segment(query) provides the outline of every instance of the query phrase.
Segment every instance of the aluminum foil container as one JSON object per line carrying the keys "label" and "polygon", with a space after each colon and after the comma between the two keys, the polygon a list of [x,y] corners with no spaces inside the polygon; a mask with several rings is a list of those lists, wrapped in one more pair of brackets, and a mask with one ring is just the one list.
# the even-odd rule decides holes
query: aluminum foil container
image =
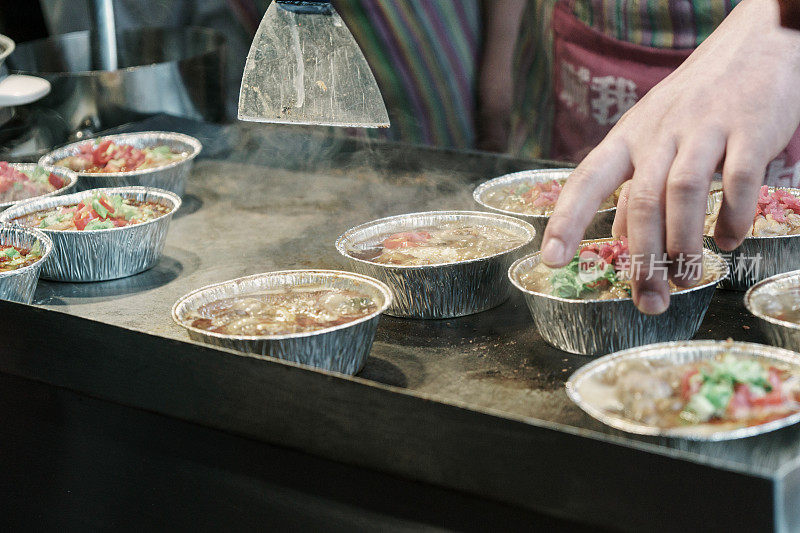
{"label": "aluminum foil container", "polygon": [[[191,339],[234,350],[268,356],[336,372],[353,375],[363,368],[371,348],[380,315],[391,305],[392,295],[389,287],[377,280],[354,273],[329,270],[291,270],[258,274],[211,285],[196,290],[180,298],[172,308],[172,317],[176,323],[187,329]],[[262,336],[225,335],[193,327],[185,322],[188,315],[203,305],[220,299],[267,289],[292,286],[301,284],[318,284],[327,287],[364,292],[376,302],[378,309],[370,315],[349,323],[313,332]]]}
{"label": "aluminum foil container", "polygon": [[800,422],[800,412],[763,424],[747,427],[740,427],[705,424],[668,429],[663,429],[630,420],[614,412],[614,402],[605,396],[604,391],[598,389],[596,380],[623,361],[636,359],[667,362],[677,365],[688,364],[696,361],[712,359],[720,353],[727,352],[741,356],[752,356],[764,361],[778,362],[800,368],[800,354],[778,348],[751,343],[724,341],[684,341],[655,344],[626,350],[602,357],[580,368],[571,376],[566,384],[567,394],[584,412],[607,425],[630,433],[696,440],[715,441],[744,438],[776,430]]}
{"label": "aluminum foil container", "polygon": [[[169,225],[173,215],[182,203],[177,195],[163,190],[140,187],[101,188],[105,194],[116,194],[139,201],[151,201],[171,208],[169,213],[157,219],[140,224],[117,228],[83,231],[59,231],[44,229],[40,230],[52,239],[54,246],[53,253],[43,266],[41,277],[49,280],[77,282],[102,281],[125,277],[145,271],[155,265],[161,255]],[[13,219],[35,212],[63,205],[73,205],[91,196],[91,190],[68,195],[28,201],[13,207],[0,214],[0,223],[13,223]]]}
{"label": "aluminum foil container", "polygon": [[[430,211],[394,216],[373,221],[352,228],[338,238],[336,245],[337,250],[347,258],[355,271],[382,281],[391,288],[394,298],[386,313],[393,316],[428,319],[450,318],[472,314],[497,306],[509,297],[511,288],[506,277],[508,266],[516,259],[530,250],[537,231],[529,224],[516,218],[503,215],[466,211]],[[419,266],[384,265],[352,257],[349,252],[356,244],[382,235],[405,231],[422,226],[433,226],[451,222],[459,222],[488,225],[493,225],[520,235],[526,242],[518,247],[493,255],[479,259],[440,264]]]}
{"label": "aluminum foil container", "polygon": [[[705,246],[719,254],[728,261],[730,268],[730,276],[721,283],[720,287],[736,290],[745,290],[762,280],[781,273],[800,269],[800,235],[791,235],[764,237],[746,237],[740,246],[731,252],[725,252],[718,247],[713,237],[705,235],[704,238]],[[722,192],[717,192],[709,195],[707,214],[711,211],[722,198]],[[800,198],[800,189],[786,188],[792,194]],[[774,192],[776,188],[770,186],[770,192]]]}
{"label": "aluminum foil container", "polygon": [[0,245],[31,249],[38,240],[42,254],[42,258],[30,265],[9,272],[0,272],[0,299],[13,301],[27,304],[32,302],[41,269],[50,256],[53,250],[53,243],[50,238],[40,231],[16,226],[2,225],[0,229]]}
{"label": "aluminum foil container", "polygon": [[[103,136],[98,139],[111,140],[119,144],[128,144],[140,149],[160,145],[166,145],[176,152],[184,152],[188,154],[186,159],[156,168],[113,173],[96,173],[78,172],[79,180],[78,191],[107,187],[138,186],[157,188],[172,192],[182,197],[184,193],[186,183],[195,159],[202,149],[200,141],[193,137],[179,133],[152,131]],[[41,158],[38,164],[46,166],[54,166],[56,162],[66,157],[78,154],[80,146],[95,139],[86,139],[54,150]]]}
{"label": "aluminum foil container", "polygon": [[[66,185],[60,189],[52,192],[22,200],[10,202],[0,203],[0,212],[14,205],[35,199],[45,198],[67,194],[75,191],[76,185],[78,181],[78,177],[76,173],[66,168],[60,167],[44,167],[50,172],[57,175],[66,181]],[[31,172],[39,165],[30,163],[9,163],[10,166],[21,172]]]}
{"label": "aluminum foil container", "polygon": [[[573,300],[527,290],[520,282],[521,274],[535,267],[540,261],[540,251],[522,258],[509,267],[508,275],[513,285],[523,292],[528,307],[539,332],[545,341],[559,349],[572,353],[587,355],[599,355],[656,342],[690,339],[697,331],[709,305],[717,283],[727,275],[728,268],[723,258],[708,250],[704,250],[704,265],[716,274],[712,281],[671,294],[669,309],[660,315],[645,315],[635,307],[632,298],[600,300]],[[608,242],[614,239],[582,241],[581,245]]]}
{"label": "aluminum foil container", "polygon": [[778,319],[769,315],[800,308],[800,270],[777,275],[766,279],[756,284],[747,291],[744,297],[745,307],[758,319],[759,325],[765,337],[770,344],[800,352],[800,325],[793,322]]}
{"label": "aluminum foil container", "polygon": [[[573,172],[574,168],[565,168],[561,169],[547,169],[529,170],[508,174],[490,180],[481,184],[473,191],[473,199],[486,210],[519,218],[531,224],[536,229],[536,237],[533,243],[535,250],[540,247],[543,235],[549,219],[549,215],[527,215],[494,207],[486,203],[486,196],[494,190],[524,183],[542,183],[556,179],[567,178]],[[594,218],[586,229],[584,238],[590,239],[610,237],[613,223],[616,212],[616,207],[598,211]]]}

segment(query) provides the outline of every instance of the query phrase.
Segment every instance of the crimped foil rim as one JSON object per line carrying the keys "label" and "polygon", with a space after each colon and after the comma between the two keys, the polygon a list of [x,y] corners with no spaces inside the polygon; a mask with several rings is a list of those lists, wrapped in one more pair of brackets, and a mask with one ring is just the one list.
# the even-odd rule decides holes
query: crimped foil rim
{"label": "crimped foil rim", "polygon": [[[241,341],[271,341],[310,337],[344,329],[373,319],[380,315],[391,305],[393,298],[390,288],[384,283],[372,277],[352,272],[320,269],[297,269],[293,270],[272,271],[236,278],[208,285],[194,290],[180,297],[173,306],[171,314],[174,322],[187,330],[211,337]],[[368,284],[380,291],[384,298],[384,302],[376,311],[356,320],[335,326],[307,332],[273,335],[252,336],[224,334],[210,331],[184,324],[178,316],[178,308],[186,301],[200,293],[230,284],[243,282],[258,278],[289,275],[295,274],[315,275],[345,278]]]}
{"label": "crimped foil rim", "polygon": [[[500,214],[471,211],[449,210],[451,211],[430,211],[409,213],[382,218],[367,222],[351,228],[337,238],[335,245],[340,254],[351,260],[391,270],[421,270],[435,268],[450,267],[484,261],[514,252],[530,244],[536,236],[536,229],[527,222],[518,218]],[[494,254],[478,258],[446,263],[439,263],[424,265],[389,265],[366,260],[354,257],[346,251],[345,243],[349,242],[355,234],[365,229],[387,223],[412,217],[421,217],[424,216],[461,216],[478,218],[493,221],[501,220],[516,226],[529,234],[526,241],[520,245]]]}
{"label": "crimped foil rim", "polygon": [[[517,217],[524,217],[544,221],[549,219],[552,215],[537,215],[515,212],[488,205],[482,200],[482,196],[488,191],[494,188],[517,182],[536,175],[557,172],[569,172],[570,174],[576,169],[572,168],[558,168],[554,169],[534,169],[521,171],[503,175],[484,182],[474,189],[473,194],[473,198],[477,203],[485,208],[497,213]],[[616,206],[610,208],[599,210],[595,213],[610,213],[616,211]]]}
{"label": "crimped foil rim", "polygon": [[765,314],[756,312],[753,307],[752,299],[758,291],[775,282],[781,281],[786,278],[796,277],[800,283],[800,270],[787,272],[778,274],[762,280],[751,287],[745,292],[744,299],[744,304],[746,308],[751,314],[764,321],[787,328],[796,330],[800,330],[800,324],[781,320]]}
{"label": "crimped foil rim", "polygon": [[12,225],[10,226],[5,226],[7,229],[16,230],[33,235],[38,240],[42,243],[44,249],[41,258],[35,262],[24,267],[5,272],[0,272],[0,279],[24,273],[33,268],[37,268],[44,263],[50,255],[53,249],[54,245],[50,238],[38,229],[24,227],[17,225]]}
{"label": "crimped foil rim", "polygon": [[[509,267],[508,273],[508,277],[512,284],[523,293],[556,301],[569,303],[582,304],[594,304],[608,302],[619,302],[632,300],[632,298],[598,299],[571,299],[534,291],[527,289],[521,285],[516,278],[517,270],[523,262],[541,254],[541,250],[520,258]],[[688,293],[703,289],[717,284],[728,277],[729,273],[729,267],[727,262],[718,254],[706,248],[703,248],[704,257],[713,257],[719,264],[721,275],[717,278],[704,284],[686,288],[670,293],[670,296]],[[605,238],[603,239],[597,239],[581,241],[580,246],[615,241],[618,239],[612,238]]]}
{"label": "crimped foil rim", "polygon": [[14,41],[9,37],[5,35],[0,34],[0,44],[3,48],[2,52],[0,52],[0,65],[15,49],[16,45]]}
{"label": "crimped foil rim", "polygon": [[[793,235],[780,235],[756,237],[750,236],[745,237],[746,241],[756,242],[772,240],[796,238],[800,237],[800,234],[795,234]],[[769,187],[770,192],[774,192],[777,190],[786,190],[796,197],[800,198],[800,189],[796,188],[782,187]],[[724,191],[721,190],[713,192],[709,196],[716,206],[718,196],[720,199]],[[706,234],[704,230],[703,237],[715,238],[715,236]]]}
{"label": "crimped foil rim", "polygon": [[732,348],[744,351],[764,357],[778,360],[800,368],[800,354],[787,349],[754,343],[710,340],[690,340],[659,343],[631,348],[603,356],[581,367],[572,374],[565,385],[567,395],[576,405],[590,416],[611,427],[635,434],[677,438],[699,441],[714,441],[729,440],[748,437],[776,430],[800,422],[800,411],[779,419],[753,426],[707,433],[692,433],[690,427],[663,429],[631,421],[619,416],[615,416],[595,407],[581,396],[578,388],[583,381],[591,378],[598,367],[610,366],[611,362],[645,356],[651,354],[653,358],[679,350],[692,350],[707,351],[711,356]]}
{"label": "crimped foil rim", "polygon": [[21,200],[0,203],[0,211],[30,201],[55,196],[62,195],[67,191],[74,188],[77,184],[78,180],[78,175],[73,171],[65,167],[60,167],[41,165],[37,163],[9,163],[10,166],[20,171],[29,169],[33,170],[38,166],[44,168],[50,172],[68,179],[68,183],[60,189],[51,192]]}
{"label": "crimped foil rim", "polygon": [[72,155],[78,147],[88,142],[99,139],[110,140],[118,144],[145,136],[154,136],[159,140],[183,142],[188,148],[190,153],[185,159],[153,168],[120,172],[99,173],[83,172],[76,172],[78,176],[115,178],[116,177],[132,177],[150,174],[173,168],[192,161],[202,151],[202,143],[194,137],[182,133],[157,131],[145,131],[141,132],[108,135],[104,135],[97,137],[89,138],[63,146],[52,151],[40,158],[39,164],[43,166],[53,166],[56,161]]}
{"label": "crimped foil rim", "polygon": [[[131,195],[142,194],[170,201],[172,205],[171,210],[163,215],[146,222],[129,226],[90,230],[52,230],[45,228],[38,229],[44,233],[77,234],[94,234],[129,230],[136,227],[143,227],[155,223],[165,217],[172,215],[180,208],[182,201],[176,194],[162,189],[137,186],[99,188],[46,199],[40,198],[23,202],[5,211],[0,214],[0,223],[10,223],[11,219],[30,214],[37,211],[54,207],[78,203],[83,199],[90,196],[96,191],[101,191],[107,194]],[[46,207],[41,207],[37,205],[44,201],[49,203],[55,200],[59,202]]]}

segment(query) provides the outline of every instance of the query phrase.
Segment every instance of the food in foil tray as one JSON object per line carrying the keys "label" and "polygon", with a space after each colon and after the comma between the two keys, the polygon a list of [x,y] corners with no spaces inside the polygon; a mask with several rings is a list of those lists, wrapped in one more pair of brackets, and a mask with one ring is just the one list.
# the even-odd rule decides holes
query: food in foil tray
{"label": "food in foil tray", "polygon": [[583,397],[593,396],[592,403],[605,406],[604,410],[634,422],[663,429],[667,429],[698,425],[713,425],[725,430],[757,425],[785,417],[800,410],[800,376],[796,367],[777,361],[770,361],[724,351],[713,358],[682,364],[660,359],[625,359],[597,377],[591,387],[584,385]]}
{"label": "food in foil tray", "polygon": [[171,208],[152,202],[143,202],[117,195],[107,195],[100,191],[95,191],[91,196],[77,204],[55,207],[39,211],[15,219],[12,221],[26,227],[60,231],[71,230],[86,231],[118,228],[142,223],[154,220],[169,213]]}
{"label": "food in foil tray", "polygon": [[264,336],[314,332],[348,323],[370,315],[378,309],[378,305],[369,295],[357,291],[332,288],[315,283],[260,291],[216,300],[202,306],[187,315],[184,321],[185,325],[221,334],[245,336]]}
{"label": "food in foil tray", "polygon": [[[789,191],[784,189],[774,189],[771,193],[769,187],[765,185],[761,187],[755,218],[752,225],[746,235],[752,237],[767,237],[800,234],[800,199]],[[704,234],[709,236],[713,236],[722,201],[717,201],[712,212],[706,216]]]}
{"label": "food in foil tray", "polygon": [[[631,276],[632,264],[626,237],[615,240],[583,245],[575,255],[569,264],[561,268],[553,269],[540,262],[529,270],[519,275],[519,281],[526,290],[570,299],[601,300],[631,298]],[[698,260],[695,266],[689,259],[684,264],[684,268],[702,269],[702,275],[697,285],[706,284],[719,276],[719,272],[709,268],[705,260]],[[681,290],[670,281],[669,285],[672,292]]]}
{"label": "food in foil tray", "polygon": [[483,258],[513,249],[527,243],[526,239],[508,230],[491,225],[459,222],[447,222],[440,225],[416,227],[402,232],[383,235],[355,244],[349,252],[355,258],[386,265],[417,266],[452,263]]}
{"label": "food in foil tray", "polygon": [[[542,216],[552,214],[564,184],[567,178],[565,177],[543,182],[525,181],[506,186],[493,188],[486,192],[482,199],[486,205],[494,208],[521,214]],[[609,209],[615,207],[619,196],[619,189],[602,203],[599,210]]]}
{"label": "food in foil tray", "polygon": [[161,145],[151,147],[139,148],[125,144],[117,144],[110,140],[97,139],[93,142],[88,142],[80,146],[77,154],[66,157],[55,162],[55,165],[66,167],[76,172],[95,173],[110,173],[125,172],[157,168],[183,160],[190,155],[186,152],[173,152],[169,146]]}
{"label": "food in foil tray", "polygon": [[15,202],[54,192],[62,188],[67,184],[66,180],[42,167],[37,165],[31,172],[18,170],[6,162],[0,160],[0,203]]}
{"label": "food in foil tray", "polygon": [[0,245],[0,273],[16,270],[33,264],[42,258],[42,253],[40,245],[37,240],[34,245],[29,249],[21,247],[8,245]]}

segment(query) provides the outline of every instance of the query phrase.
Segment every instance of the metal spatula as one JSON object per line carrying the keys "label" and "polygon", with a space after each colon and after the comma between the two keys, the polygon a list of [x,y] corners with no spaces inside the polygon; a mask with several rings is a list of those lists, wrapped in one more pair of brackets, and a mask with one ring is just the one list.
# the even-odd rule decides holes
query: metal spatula
{"label": "metal spatula", "polygon": [[239,95],[238,116],[240,120],[263,122],[364,127],[389,127],[389,119],[381,94],[371,70],[354,38],[329,1],[302,1],[274,0],[268,9],[258,29],[248,55]]}

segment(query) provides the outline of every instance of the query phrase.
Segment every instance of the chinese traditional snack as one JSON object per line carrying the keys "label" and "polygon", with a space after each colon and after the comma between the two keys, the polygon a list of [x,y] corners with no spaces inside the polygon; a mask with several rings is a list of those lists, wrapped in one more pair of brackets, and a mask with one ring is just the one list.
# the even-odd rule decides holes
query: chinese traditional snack
{"label": "chinese traditional snack", "polygon": [[185,152],[173,152],[169,146],[161,145],[141,149],[125,144],[117,144],[110,140],[99,139],[81,145],[77,154],[66,157],[55,162],[56,166],[63,166],[77,172],[92,173],[115,173],[149,169],[161,167],[187,158],[189,154]]}
{"label": "chinese traditional snack", "polygon": [[64,187],[67,183],[64,179],[41,166],[37,166],[31,171],[25,171],[15,168],[6,162],[0,162],[0,204],[19,201],[54,192]]}
{"label": "chinese traditional snack", "polygon": [[[550,215],[553,211],[564,184],[568,178],[564,177],[543,182],[525,181],[489,189],[482,198],[485,204],[491,207],[520,214],[531,215]],[[619,196],[618,190],[601,204],[599,211],[615,207]]]}
{"label": "chinese traditional snack", "polygon": [[493,225],[459,222],[446,222],[441,225],[418,227],[397,233],[383,235],[366,242],[356,243],[349,252],[355,258],[387,265],[416,266],[452,263],[483,258],[521,246],[527,241],[519,235]]}
{"label": "chinese traditional snack", "polygon": [[118,195],[108,195],[97,190],[90,197],[75,205],[58,206],[26,215],[12,221],[26,227],[63,231],[86,231],[116,228],[139,224],[156,219],[170,212],[172,208],[153,202],[141,202]]}
{"label": "chinese traditional snack", "polygon": [[[623,238],[604,243],[588,244],[581,247],[568,265],[558,269],[552,269],[540,262],[531,269],[520,274],[519,281],[524,288],[531,291],[569,299],[604,300],[631,297],[631,271],[635,269],[629,253],[627,239]],[[695,261],[688,259],[681,264],[684,269],[696,269],[696,273],[702,272],[698,285],[707,283],[717,277],[718,273],[704,267],[702,257],[698,256]],[[670,290],[673,292],[681,290],[670,281]]]}
{"label": "chinese traditional snack", "polygon": [[594,403],[607,406],[603,410],[634,422],[662,429],[701,425],[719,425],[726,429],[759,425],[800,411],[800,378],[797,368],[779,361],[771,361],[741,354],[733,354],[726,351],[713,358],[681,364],[664,359],[633,358],[620,361],[597,378],[592,394]]}
{"label": "chinese traditional snack", "polygon": [[[775,189],[771,192],[769,186],[763,185],[760,191],[756,213],[753,223],[747,235],[753,237],[764,237],[800,234],[800,199],[787,190]],[[706,216],[704,234],[710,236],[714,236],[714,230],[722,202],[717,201],[712,212]]]}
{"label": "chinese traditional snack", "polygon": [[42,258],[41,248],[38,241],[29,250],[21,247],[5,245],[0,245],[0,273],[16,270],[31,265]]}
{"label": "chinese traditional snack", "polygon": [[255,292],[212,301],[189,313],[183,321],[185,325],[221,334],[248,336],[262,336],[312,332],[348,323],[370,315],[378,309],[377,303],[366,294],[357,291],[331,288],[316,284],[307,284]]}

